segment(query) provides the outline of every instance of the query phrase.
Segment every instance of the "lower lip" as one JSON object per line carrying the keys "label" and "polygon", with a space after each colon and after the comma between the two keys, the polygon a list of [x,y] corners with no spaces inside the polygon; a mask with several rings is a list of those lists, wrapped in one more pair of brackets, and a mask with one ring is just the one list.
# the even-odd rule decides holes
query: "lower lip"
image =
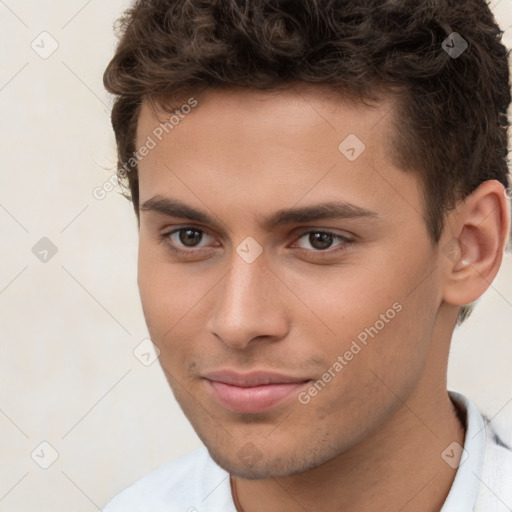
{"label": "lower lip", "polygon": [[227,384],[215,381],[206,380],[216,399],[225,407],[233,412],[244,413],[256,413],[268,410],[282,403],[310,382],[288,383],[273,384],[251,387],[241,387]]}

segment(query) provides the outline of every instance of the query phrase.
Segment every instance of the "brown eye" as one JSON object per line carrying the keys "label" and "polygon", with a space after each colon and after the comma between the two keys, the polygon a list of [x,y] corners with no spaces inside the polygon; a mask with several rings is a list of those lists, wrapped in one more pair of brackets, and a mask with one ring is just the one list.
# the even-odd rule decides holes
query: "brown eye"
{"label": "brown eye", "polygon": [[[159,236],[169,248],[178,253],[197,253],[204,249],[209,249],[207,242],[211,243],[208,238],[213,239],[213,237],[209,235],[204,231],[193,226],[185,226],[159,235]],[[201,243],[206,241],[207,243]]]}
{"label": "brown eye", "polygon": [[201,230],[195,229],[186,228],[178,230],[179,236],[179,241],[185,246],[190,247],[194,247],[197,243],[201,241],[203,232]]}
{"label": "brown eye", "polygon": [[333,241],[333,235],[329,233],[321,232],[314,232],[309,234],[308,242],[316,249],[322,250],[323,249],[328,249],[332,245]]}
{"label": "brown eye", "polygon": [[[303,234],[298,240],[305,239],[307,240],[307,242],[314,251],[319,252],[324,251],[332,247],[335,240],[338,240],[340,243],[335,246],[342,246],[350,243],[350,240],[340,235],[327,231],[310,231]],[[305,249],[309,249],[309,247],[305,247],[299,243],[299,247]]]}

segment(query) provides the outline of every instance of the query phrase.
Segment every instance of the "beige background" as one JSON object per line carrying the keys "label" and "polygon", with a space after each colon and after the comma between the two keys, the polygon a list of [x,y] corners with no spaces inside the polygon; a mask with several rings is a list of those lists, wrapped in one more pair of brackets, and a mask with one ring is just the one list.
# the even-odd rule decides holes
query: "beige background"
{"label": "beige background", "polygon": [[[102,73],[114,50],[113,22],[128,3],[124,0],[51,0],[0,0],[0,41],[3,55],[0,71],[0,99],[2,155],[0,198],[0,225],[4,250],[0,274],[1,340],[0,349],[0,511],[77,512],[96,511],[114,494],[150,470],[199,446],[199,441],[176,404],[157,363],[145,367],[132,352],[147,335],[136,287],[137,230],[131,205],[114,190],[101,201],[94,198],[91,191],[106,182],[115,166],[115,147],[109,119],[110,100],[102,88]],[[449,386],[473,399],[496,423],[509,426],[508,441],[512,443],[512,380],[511,376],[512,256],[507,255],[501,272],[477,308],[470,322],[455,334],[449,372]],[[512,46],[512,6],[510,0],[494,0],[493,5],[508,46]],[[48,237],[59,251],[44,264],[31,251],[40,238]],[[49,51],[56,40],[58,49],[44,60],[30,47],[33,40],[39,52]],[[43,441],[55,448],[58,458],[47,470],[39,467],[52,461],[52,450]],[[52,36],[39,36],[45,30]]]}

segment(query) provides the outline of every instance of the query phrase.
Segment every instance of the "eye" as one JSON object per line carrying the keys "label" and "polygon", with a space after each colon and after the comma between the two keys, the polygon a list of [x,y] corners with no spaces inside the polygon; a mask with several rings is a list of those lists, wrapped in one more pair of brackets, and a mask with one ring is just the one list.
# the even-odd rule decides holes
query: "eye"
{"label": "eye", "polygon": [[169,247],[175,251],[184,253],[192,251],[197,252],[197,249],[205,248],[205,245],[200,245],[205,236],[209,236],[205,231],[192,226],[186,226],[161,234],[160,237]]}
{"label": "eye", "polygon": [[[207,234],[204,230],[191,226],[185,226],[160,234],[159,238],[166,244],[168,248],[177,253],[187,255],[198,254],[212,247],[208,243],[208,238],[214,239],[214,237]],[[351,246],[352,240],[344,236],[329,231],[319,230],[310,230],[302,234],[292,247],[297,247],[314,256],[319,255],[337,253],[346,250]],[[335,241],[339,243],[332,248]],[[221,244],[215,243],[216,247]]]}
{"label": "eye", "polygon": [[[332,246],[334,241],[337,240],[341,242],[336,247],[340,247],[344,249],[351,241],[351,240],[341,235],[328,231],[310,231],[303,233],[299,240],[304,239],[306,240],[306,244],[310,244],[314,252],[324,252]],[[309,248],[299,244],[299,247],[303,249],[309,249]]]}

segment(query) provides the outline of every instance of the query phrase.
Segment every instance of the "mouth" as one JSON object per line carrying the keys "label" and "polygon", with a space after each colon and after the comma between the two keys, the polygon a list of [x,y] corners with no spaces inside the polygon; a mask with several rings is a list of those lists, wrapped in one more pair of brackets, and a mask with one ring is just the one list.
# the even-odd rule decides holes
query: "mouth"
{"label": "mouth", "polygon": [[304,387],[310,383],[312,379],[301,378],[268,372],[255,372],[244,374],[226,370],[207,373],[203,377],[214,400],[224,407],[234,412],[243,413],[257,413],[269,410],[282,404],[294,396]]}

